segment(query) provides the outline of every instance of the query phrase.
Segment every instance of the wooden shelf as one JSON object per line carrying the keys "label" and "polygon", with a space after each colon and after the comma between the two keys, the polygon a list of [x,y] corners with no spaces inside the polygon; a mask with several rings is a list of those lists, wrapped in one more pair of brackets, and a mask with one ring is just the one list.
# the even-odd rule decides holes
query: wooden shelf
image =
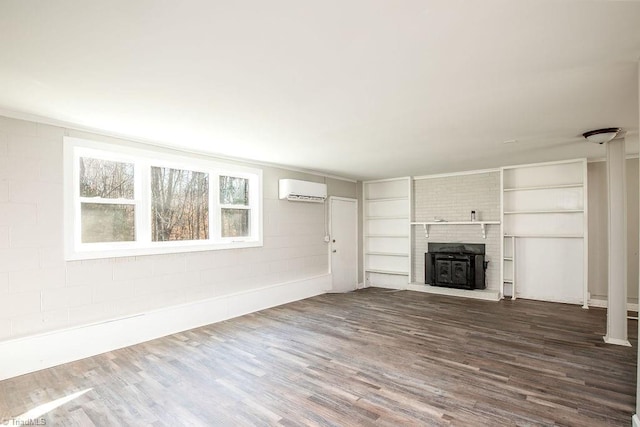
{"label": "wooden shelf", "polygon": [[389,220],[400,219],[407,220],[410,218],[407,216],[369,216],[365,218],[368,220]]}
{"label": "wooden shelf", "polygon": [[409,274],[408,272],[404,271],[381,270],[376,269],[365,269],[365,272],[395,275],[408,276]]}
{"label": "wooden shelf", "polygon": [[382,234],[369,234],[371,235],[366,235],[363,237],[370,238],[406,238],[411,237],[408,235],[402,235],[388,234],[390,235]]}
{"label": "wooden shelf", "polygon": [[367,202],[382,202],[391,201],[408,200],[408,197],[390,197],[386,198],[378,198],[366,199]]}
{"label": "wooden shelf", "polygon": [[399,253],[381,252],[368,252],[364,253],[367,255],[380,256],[385,256],[404,257],[409,257],[409,254],[405,253]]}
{"label": "wooden shelf", "polygon": [[566,213],[582,213],[585,211],[581,209],[579,210],[534,210],[512,211],[505,211],[504,213],[505,215],[524,214],[543,214]]}
{"label": "wooden shelf", "polygon": [[500,224],[500,221],[429,221],[427,222],[411,222],[411,225],[461,225],[492,224]]}
{"label": "wooden shelf", "polygon": [[569,234],[561,235],[563,234],[558,234],[554,235],[550,234],[538,234],[540,235],[532,234],[504,234],[504,237],[528,238],[582,238],[585,236],[576,234],[575,235]]}
{"label": "wooden shelf", "polygon": [[561,184],[555,185],[537,186],[523,187],[505,188],[502,190],[506,192],[515,191],[527,191],[542,190],[553,189],[576,188],[582,188],[584,184],[580,183],[574,184]]}
{"label": "wooden shelf", "polygon": [[483,239],[486,239],[486,225],[496,225],[500,224],[500,221],[432,221],[428,222],[411,222],[411,225],[422,225],[424,229],[426,239],[429,238],[429,227],[433,225],[479,225],[481,230]]}

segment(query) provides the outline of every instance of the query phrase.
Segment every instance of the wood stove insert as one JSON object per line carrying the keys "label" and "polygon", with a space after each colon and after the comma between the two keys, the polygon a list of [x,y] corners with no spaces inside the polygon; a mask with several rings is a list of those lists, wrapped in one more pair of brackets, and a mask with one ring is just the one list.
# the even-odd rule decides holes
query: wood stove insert
{"label": "wood stove insert", "polygon": [[447,287],[467,289],[486,289],[485,277],[488,261],[485,261],[485,244],[457,243],[428,243],[428,251],[425,255],[425,284]]}

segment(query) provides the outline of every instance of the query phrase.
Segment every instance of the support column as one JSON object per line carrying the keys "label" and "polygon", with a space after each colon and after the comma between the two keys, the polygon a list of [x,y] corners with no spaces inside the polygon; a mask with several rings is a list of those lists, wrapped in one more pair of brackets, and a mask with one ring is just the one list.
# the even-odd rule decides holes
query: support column
{"label": "support column", "polygon": [[[640,412],[640,352],[638,352],[637,371],[637,379],[636,402],[636,412],[632,418],[632,423],[633,427],[640,427],[640,418],[638,415]],[[639,86],[638,87],[638,95],[639,113],[640,111],[640,60],[639,60],[637,69]],[[638,338],[640,343],[640,328],[638,328]],[[638,123],[640,129],[640,114]],[[640,280],[638,285],[640,289]],[[640,255],[638,261],[640,263]],[[640,135],[637,136],[640,138]]]}
{"label": "support column", "polygon": [[626,196],[625,143],[624,139],[618,139],[607,142],[607,175],[608,197],[608,251],[609,257],[608,280],[607,334],[604,338],[605,342],[611,344],[630,346],[627,333],[627,251]]}

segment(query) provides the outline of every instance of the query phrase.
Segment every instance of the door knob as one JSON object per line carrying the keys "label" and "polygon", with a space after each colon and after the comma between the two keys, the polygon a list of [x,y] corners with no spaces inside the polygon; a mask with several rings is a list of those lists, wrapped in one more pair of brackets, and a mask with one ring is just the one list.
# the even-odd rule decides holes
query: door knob
{"label": "door knob", "polygon": [[334,249],[334,250],[331,251],[334,253],[336,253],[338,251]]}

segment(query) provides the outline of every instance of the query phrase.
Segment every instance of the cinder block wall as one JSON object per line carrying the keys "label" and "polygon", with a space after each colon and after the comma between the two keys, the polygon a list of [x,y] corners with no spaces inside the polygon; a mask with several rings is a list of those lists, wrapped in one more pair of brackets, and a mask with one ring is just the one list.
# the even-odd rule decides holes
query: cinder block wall
{"label": "cinder block wall", "polygon": [[0,341],[47,331],[131,315],[165,307],[322,275],[328,272],[328,251],[325,241],[324,204],[296,203],[278,199],[278,181],[281,177],[327,182],[331,195],[356,197],[356,183],[337,180],[275,168],[263,167],[264,197],[264,248],[254,248],[65,262],[63,252],[63,136],[67,135],[107,142],[114,139],[42,124],[0,117]]}

